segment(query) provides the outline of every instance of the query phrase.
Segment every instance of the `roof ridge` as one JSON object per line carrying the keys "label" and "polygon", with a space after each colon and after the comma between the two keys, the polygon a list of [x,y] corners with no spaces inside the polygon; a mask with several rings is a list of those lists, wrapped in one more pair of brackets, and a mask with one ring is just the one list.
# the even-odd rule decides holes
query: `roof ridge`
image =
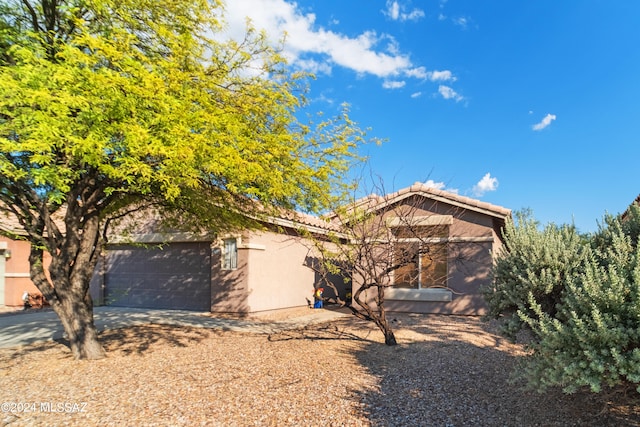
{"label": "roof ridge", "polygon": [[511,214],[511,210],[504,207],[486,202],[466,196],[463,196],[456,193],[435,188],[424,183],[416,182],[408,187],[401,189],[385,198],[387,200],[395,200],[396,198],[411,194],[419,193],[421,192],[442,197],[443,198],[460,203],[469,207],[474,207],[493,212],[502,216],[507,216]]}

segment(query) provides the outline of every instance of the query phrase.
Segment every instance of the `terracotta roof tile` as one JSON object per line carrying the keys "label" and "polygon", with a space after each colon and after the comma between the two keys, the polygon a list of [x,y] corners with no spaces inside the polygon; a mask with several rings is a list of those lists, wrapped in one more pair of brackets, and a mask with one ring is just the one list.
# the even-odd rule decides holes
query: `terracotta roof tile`
{"label": "terracotta roof tile", "polygon": [[[373,211],[415,195],[421,195],[430,199],[438,200],[467,209],[500,218],[505,218],[511,214],[511,210],[506,208],[453,193],[432,188],[422,183],[416,183],[411,186],[383,196],[372,194],[362,198],[354,203],[354,207]],[[309,227],[317,231],[334,232],[340,232],[341,228],[334,213],[319,217],[291,210],[281,210],[267,218],[265,222],[287,227]],[[0,229],[12,233],[24,235],[24,231],[15,217],[7,212],[0,209]]]}
{"label": "terracotta roof tile", "polygon": [[[511,215],[511,210],[506,208],[454,193],[437,189],[418,182],[410,186],[384,196],[373,194],[369,195],[357,200],[353,205],[354,209],[361,208],[368,210],[374,211],[414,195],[421,195],[427,198],[446,202],[460,207],[466,209],[479,212],[500,218],[505,218]],[[336,215],[330,213],[327,217],[335,221]]]}
{"label": "terracotta roof tile", "polygon": [[21,235],[24,234],[24,230],[15,216],[15,215],[8,213],[10,212],[0,210],[0,230],[8,233]]}

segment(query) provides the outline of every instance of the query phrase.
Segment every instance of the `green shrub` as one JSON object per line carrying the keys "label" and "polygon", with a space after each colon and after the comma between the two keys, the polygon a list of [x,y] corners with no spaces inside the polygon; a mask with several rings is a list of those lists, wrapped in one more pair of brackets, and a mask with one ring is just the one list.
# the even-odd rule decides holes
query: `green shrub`
{"label": "green shrub", "polygon": [[551,224],[541,230],[529,211],[515,213],[516,221],[508,220],[504,231],[505,245],[497,257],[494,265],[492,286],[484,289],[483,293],[489,307],[488,316],[503,319],[503,332],[508,336],[512,337],[525,326],[518,312],[534,319],[536,315],[531,309],[529,300],[533,299],[542,312],[554,317],[565,287],[566,279],[581,270],[587,247],[584,241],[573,226],[558,226]]}
{"label": "green shrub", "polygon": [[612,236],[611,245],[602,253],[596,253],[586,259],[584,272],[568,280],[563,300],[555,317],[543,312],[541,306],[532,300],[531,305],[536,316],[521,316],[534,331],[538,339],[532,345],[533,353],[523,373],[529,383],[541,389],[551,386],[560,386],[567,392],[573,392],[586,385],[592,392],[599,392],[605,387],[634,384],[640,392],[640,310],[640,252],[633,245],[630,237],[620,232]]}
{"label": "green shrub", "polygon": [[541,231],[529,215],[518,216],[518,224],[508,223],[505,230],[506,248],[498,257],[494,269],[493,287],[485,292],[492,316],[504,318],[508,333],[514,333],[526,326],[533,332],[533,338],[529,344],[531,351],[519,374],[540,391],[555,385],[569,393],[585,387],[596,393],[608,388],[631,385],[640,393],[640,250],[637,242],[640,232],[640,208],[635,204],[622,217],[607,216],[597,233],[582,239],[571,226],[547,226]]}

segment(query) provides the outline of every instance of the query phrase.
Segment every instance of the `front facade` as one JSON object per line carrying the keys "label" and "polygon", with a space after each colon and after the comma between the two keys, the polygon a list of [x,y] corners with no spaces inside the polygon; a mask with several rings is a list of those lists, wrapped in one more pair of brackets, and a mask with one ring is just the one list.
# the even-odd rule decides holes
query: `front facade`
{"label": "front facade", "polygon": [[[153,225],[142,224],[138,227],[144,233],[128,233],[126,238],[112,239],[103,256],[91,283],[90,292],[96,304],[129,307],[178,309],[244,314],[307,306],[314,292],[315,272],[307,264],[308,253],[314,243],[307,235],[323,235],[331,225],[307,215],[296,214],[294,219],[269,218],[261,229],[219,236],[174,232],[158,232]],[[344,295],[347,291],[343,286],[340,292]]]}
{"label": "front facade", "polygon": [[[95,304],[131,307],[178,309],[244,314],[306,306],[311,302],[314,289],[318,284],[317,274],[310,266],[310,249],[315,244],[308,236],[321,237],[329,232],[340,232],[338,226],[324,219],[297,214],[265,221],[263,229],[221,236],[158,232],[153,226],[140,222],[139,230],[124,237],[111,239],[99,262],[90,286],[90,292]],[[488,280],[492,262],[492,253],[501,245],[500,230],[509,211],[496,206],[417,185],[379,199],[371,208],[388,217],[388,223],[398,231],[399,240],[394,245],[404,245],[406,251],[416,247],[416,243],[402,236],[402,226],[407,223],[386,207],[412,204],[418,207],[412,218],[425,230],[437,226],[439,235],[429,236],[430,244],[441,249],[432,252],[428,260],[423,257],[395,272],[394,286],[386,290],[386,306],[389,311],[466,314],[482,314],[484,305],[478,288]],[[12,306],[23,305],[22,295],[25,291],[38,293],[29,278],[28,257],[29,244],[23,241],[0,238],[0,293],[4,299],[1,304]],[[337,280],[339,299],[346,300],[350,284]]]}
{"label": "front facade", "polygon": [[[385,307],[388,311],[469,315],[481,315],[487,311],[480,287],[489,283],[494,254],[502,247],[501,230],[510,211],[504,208],[436,189],[418,183],[395,193],[369,199],[367,210],[383,217],[390,236],[386,257],[401,266],[393,270],[388,279],[390,285],[385,291]],[[354,291],[359,285],[354,277]],[[373,301],[373,295],[367,295],[369,301]]]}
{"label": "front facade", "polygon": [[243,314],[306,306],[314,291],[315,272],[305,265],[309,244],[301,237],[267,229],[211,240],[204,240],[181,238],[173,239],[169,242],[146,242],[145,247],[135,243],[110,245],[92,281],[90,290],[93,298],[98,304],[133,307],[181,309]]}

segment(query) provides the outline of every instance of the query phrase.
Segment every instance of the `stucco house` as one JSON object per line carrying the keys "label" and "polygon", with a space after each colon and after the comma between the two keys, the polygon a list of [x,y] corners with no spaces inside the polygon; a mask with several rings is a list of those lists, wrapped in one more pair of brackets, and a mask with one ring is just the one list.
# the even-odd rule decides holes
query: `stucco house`
{"label": "stucco house", "polygon": [[[160,232],[151,225],[140,223],[139,229],[124,236],[115,235],[104,252],[91,282],[90,291],[96,305],[182,309],[245,314],[305,306],[311,300],[317,281],[317,274],[309,265],[310,235],[320,238],[324,235],[341,233],[340,226],[329,217],[322,218],[296,213],[289,213],[265,220],[263,229],[219,236],[178,232]],[[444,224],[447,231],[438,242],[447,244],[448,255],[436,266],[445,276],[437,283],[428,283],[418,274],[418,279],[401,281],[387,291],[387,310],[465,314],[483,314],[483,303],[479,287],[487,281],[492,262],[492,254],[501,244],[500,229],[509,213],[508,209],[417,184],[383,197],[368,199],[372,211],[389,216],[393,222],[393,207],[420,200],[419,222]],[[22,305],[21,295],[26,291],[38,292],[28,277],[28,243],[0,236],[0,304],[15,306]],[[0,215],[0,228],[19,233],[15,223]],[[339,296],[343,299],[350,290],[341,279],[337,283]],[[460,254],[464,254],[466,265],[454,262]],[[405,270],[405,277],[417,277]]]}
{"label": "stucco house", "polygon": [[[384,219],[384,225],[389,231],[388,253],[383,254],[391,263],[401,253],[405,260],[401,268],[395,269],[390,275],[390,287],[385,290],[385,307],[387,311],[471,315],[480,315],[486,313],[486,305],[479,288],[489,283],[493,257],[503,245],[502,232],[506,219],[512,214],[509,209],[453,193],[432,188],[421,182],[395,192],[381,196],[370,196],[358,202],[362,210]],[[359,285],[357,278],[353,278],[353,292]]]}
{"label": "stucco house", "polygon": [[[22,306],[24,303],[22,297],[25,291],[32,294],[40,294],[37,288],[30,279],[29,266],[29,260],[30,244],[24,240],[8,238],[7,235],[18,236],[25,234],[23,230],[16,219],[0,213],[0,307],[5,306]],[[47,262],[47,258],[45,253],[45,266]]]}
{"label": "stucco house", "polygon": [[[147,227],[146,232],[130,234],[123,238],[111,240],[93,278],[90,290],[95,303],[117,306],[182,309],[244,314],[304,306],[312,299],[316,273],[306,265],[306,259],[313,242],[309,239],[320,237],[330,231],[337,231],[331,223],[312,216],[295,213],[264,219],[262,229],[217,236],[204,234],[156,232],[153,226]],[[339,290],[343,297],[348,292],[342,285]]]}

